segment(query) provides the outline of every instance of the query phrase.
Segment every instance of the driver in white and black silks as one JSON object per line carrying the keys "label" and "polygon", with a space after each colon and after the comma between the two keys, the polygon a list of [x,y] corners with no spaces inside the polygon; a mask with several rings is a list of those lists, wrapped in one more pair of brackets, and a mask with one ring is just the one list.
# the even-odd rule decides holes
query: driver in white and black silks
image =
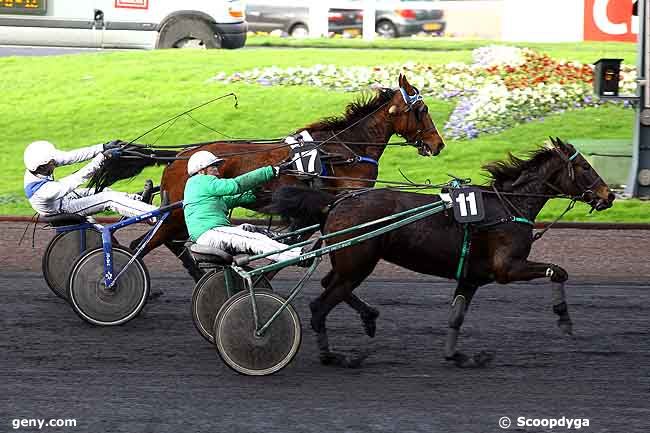
{"label": "driver in white and black silks", "polygon": [[[184,192],[184,217],[191,239],[198,244],[240,253],[266,254],[286,249],[287,245],[280,243],[261,233],[257,232],[255,226],[248,224],[232,226],[227,213],[234,207],[255,202],[256,196],[252,190],[278,176],[285,167],[283,164],[275,167],[270,166],[262,167],[234,178],[222,178],[218,167],[225,161],[208,151],[198,151],[190,157],[187,167],[189,176]],[[288,250],[270,255],[268,259],[276,262],[293,259],[301,255],[301,248],[293,248]],[[306,262],[298,264],[306,266]]]}
{"label": "driver in white and black silks", "polygon": [[[124,216],[133,217],[157,209],[154,205],[143,202],[140,195],[108,190],[97,193],[92,189],[79,187],[91,177],[102,165],[105,159],[119,155],[119,149],[122,143],[118,141],[95,145],[71,151],[60,151],[49,141],[35,141],[28,145],[24,153],[24,161],[26,169],[24,175],[24,192],[33,209],[42,216],[50,216],[62,213],[67,213],[87,216],[106,210],[114,211]],[[55,179],[53,173],[55,168],[84,161],[92,159],[92,161],[76,172],[60,179]]]}

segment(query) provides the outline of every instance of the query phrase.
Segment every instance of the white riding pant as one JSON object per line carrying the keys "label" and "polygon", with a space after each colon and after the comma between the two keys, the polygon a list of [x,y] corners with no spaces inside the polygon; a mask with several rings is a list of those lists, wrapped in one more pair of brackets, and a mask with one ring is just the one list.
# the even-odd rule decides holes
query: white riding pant
{"label": "white riding pant", "polygon": [[108,190],[98,193],[94,193],[94,190],[86,188],[78,188],[71,192],[62,199],[60,208],[60,212],[70,213],[85,216],[92,215],[106,210],[110,210],[118,213],[123,216],[132,217],[137,216],[156,209],[157,207],[131,197],[136,195],[132,195],[122,192]]}
{"label": "white riding pant", "polygon": [[[234,250],[242,253],[255,254],[263,254],[282,249],[287,248],[287,245],[276,241],[260,233],[247,231],[238,226],[222,226],[211,229],[204,233],[197,239],[196,244],[205,245],[224,250]],[[268,259],[277,262],[292,259],[298,257],[301,253],[301,248],[297,247],[286,251],[268,256]]]}

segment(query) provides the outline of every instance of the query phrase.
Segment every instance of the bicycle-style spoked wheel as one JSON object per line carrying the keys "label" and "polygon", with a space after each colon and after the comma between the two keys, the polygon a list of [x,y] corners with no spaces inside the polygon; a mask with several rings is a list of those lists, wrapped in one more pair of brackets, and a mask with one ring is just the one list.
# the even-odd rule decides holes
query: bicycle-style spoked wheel
{"label": "bicycle-style spoked wheel", "polygon": [[[84,230],[78,230],[68,231],[56,234],[52,240],[48,244],[42,259],[42,269],[44,278],[49,288],[59,297],[68,300],[67,291],[67,283],[70,271],[76,259],[85,252],[102,246],[102,240],[100,232],[93,228],[89,228]],[[85,236],[85,250],[81,250],[82,244],[82,236]]]}
{"label": "bicycle-style spoked wheel", "polygon": [[[73,308],[82,319],[94,325],[107,326],[121,325],[136,317],[144,306],[147,300],[150,288],[150,278],[144,263],[137,259],[122,274],[111,289],[106,288],[104,282],[104,254],[101,248],[88,252],[79,258],[73,266],[68,283],[68,295]],[[133,256],[132,252],[120,247],[113,247],[113,260],[114,278],[121,271]]]}
{"label": "bicycle-style spoked wheel", "polygon": [[[226,288],[225,277],[224,271],[220,269],[215,269],[204,275],[195,286],[192,297],[192,317],[195,327],[204,338],[214,344],[214,333],[213,335],[215,317],[218,311],[228,298],[228,292]],[[245,288],[245,284],[242,278],[234,272],[231,272],[232,278],[232,294],[237,293]],[[265,289],[272,290],[271,283],[263,276],[253,278],[254,287]]]}
{"label": "bicycle-style spoked wheel", "polygon": [[[298,351],[301,340],[301,327],[298,315],[291,305],[287,306],[261,336],[256,335],[250,292],[244,290],[226,301],[217,314],[214,325],[215,344],[222,360],[232,369],[242,374],[249,375],[268,375],[279,371],[290,363]],[[278,309],[285,302],[283,298],[272,292],[260,290],[255,293],[258,315],[262,324],[266,322]]]}

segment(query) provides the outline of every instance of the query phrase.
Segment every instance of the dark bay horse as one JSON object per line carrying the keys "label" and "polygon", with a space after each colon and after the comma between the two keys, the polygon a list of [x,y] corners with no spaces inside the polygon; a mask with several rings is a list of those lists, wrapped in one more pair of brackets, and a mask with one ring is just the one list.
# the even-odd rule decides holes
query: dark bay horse
{"label": "dark bay horse", "polygon": [[[332,157],[322,160],[328,175],[342,179],[322,179],[319,188],[339,190],[373,186],[373,182],[354,180],[359,179],[377,179],[378,163],[392,135],[400,135],[423,156],[436,156],[444,147],[444,143],[428,113],[428,109],[417,89],[410,84],[405,76],[400,74],[398,81],[399,89],[380,89],[372,97],[359,100],[348,105],[343,116],[327,118],[300,129],[297,133],[307,130],[316,142],[325,142],[320,148]],[[237,141],[205,143],[177,154],[171,151],[142,149],[142,153],[149,153],[157,157],[182,157],[166,165],[161,181],[161,190],[166,191],[171,202],[182,200],[184,188],[187,178],[187,160],[195,151],[206,150],[225,158],[221,171],[224,177],[231,178],[266,165],[276,165],[288,159],[291,149],[282,141],[247,142]],[[183,211],[179,209],[173,212],[146,246],[143,255],[164,244],[180,259],[196,281],[203,275],[189,255],[184,253],[183,243],[189,236],[184,222]],[[161,163],[157,158],[108,160],[91,180],[91,185],[101,189],[108,186],[118,180],[132,177],[138,174],[146,167]],[[349,301],[351,305],[361,313],[368,333],[374,333],[373,322],[378,313],[353,296]],[[295,176],[282,176],[264,186],[271,191],[283,185],[302,184]],[[270,203],[271,193],[262,195],[251,209],[258,211]],[[132,242],[131,247],[138,245],[142,237]]]}
{"label": "dark bay horse", "polygon": [[[469,226],[470,247],[465,264],[465,271],[459,279],[451,305],[448,333],[445,348],[445,358],[462,367],[481,366],[490,361],[493,355],[484,351],[470,358],[456,350],[458,334],[469,305],[478,287],[495,281],[502,284],[548,277],[552,283],[553,310],[559,317],[558,325],[566,333],[571,333],[572,327],[565,298],[564,284],[568,277],[567,272],[556,264],[531,262],[528,258],[533,240],[533,221],[550,197],[567,196],[587,203],[598,211],[611,207],[614,197],[605,183],[573,146],[556,139],[552,147],[539,149],[525,160],[510,155],[509,160],[488,164],[483,167],[492,176],[490,187],[482,187],[486,217],[483,222]],[[349,365],[352,361],[344,356],[330,352],[326,329],[326,317],[335,306],[350,295],[357,286],[371,274],[380,258],[420,273],[456,279],[464,236],[464,226],[457,223],[449,211],[431,216],[357,245],[330,253],[332,269],[322,280],[323,293],[310,304],[312,313],[311,326],[317,334],[322,363]],[[323,233],[332,232],[440,200],[440,196],[380,189],[341,200],[326,192],[287,187],[276,191],[272,208],[285,217],[320,220]],[[361,233],[355,232],[330,240],[337,242]]]}

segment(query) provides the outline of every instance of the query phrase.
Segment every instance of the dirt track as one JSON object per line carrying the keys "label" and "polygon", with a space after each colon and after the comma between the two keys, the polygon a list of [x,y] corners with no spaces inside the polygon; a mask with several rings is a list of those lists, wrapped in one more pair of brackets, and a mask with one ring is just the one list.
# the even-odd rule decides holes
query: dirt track
{"label": "dirt track", "polygon": [[[141,316],[121,328],[93,328],[80,321],[67,304],[50,294],[40,274],[40,256],[50,233],[38,233],[35,251],[29,246],[15,247],[24,225],[0,224],[2,243],[0,278],[2,327],[0,331],[0,431],[9,431],[14,418],[77,418],[77,429],[45,429],[41,431],[100,432],[272,432],[374,431],[381,432],[499,432],[498,418],[509,415],[513,422],[512,431],[547,431],[537,427],[516,427],[516,418],[589,418],[588,432],[646,432],[650,430],[650,377],[648,372],[650,347],[650,266],[647,231],[610,232],[567,230],[552,232],[535,246],[535,258],[562,264],[572,276],[566,290],[576,330],[573,338],[560,337],[550,306],[550,289],[545,283],[481,287],[471,308],[461,338],[460,349],[472,353],[485,348],[497,352],[493,365],[483,370],[459,370],[441,359],[451,282],[425,277],[385,265],[357,292],[382,311],[375,340],[364,338],[358,319],[345,307],[335,309],[328,322],[332,344],[343,351],[365,346],[373,352],[362,369],[348,370],[319,365],[313,336],[308,327],[308,301],[320,291],[316,280],[311,282],[295,305],[303,320],[303,346],[291,366],[271,377],[253,378],[236,375],[221,363],[213,348],[194,331],[189,312],[189,295],[193,285],[166,251],[147,260],[154,286],[163,290],[164,296],[148,304]],[[273,282],[277,292],[285,294],[295,275],[287,271]]]}

